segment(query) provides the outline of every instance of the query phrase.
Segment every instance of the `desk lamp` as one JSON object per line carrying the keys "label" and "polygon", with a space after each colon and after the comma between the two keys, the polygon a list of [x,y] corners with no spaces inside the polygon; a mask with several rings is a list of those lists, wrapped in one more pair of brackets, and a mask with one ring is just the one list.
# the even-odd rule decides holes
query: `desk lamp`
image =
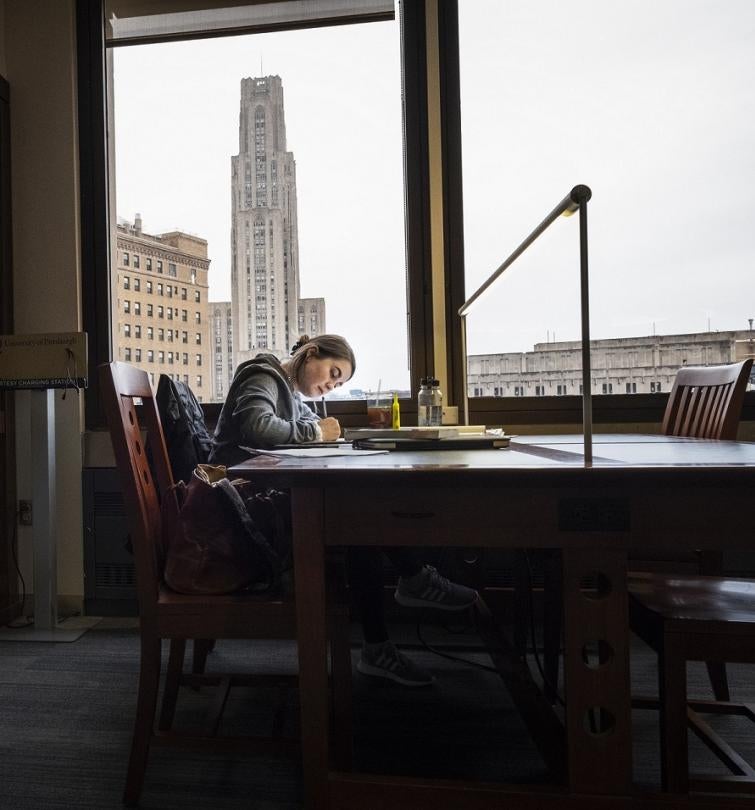
{"label": "desk lamp", "polygon": [[584,450],[584,459],[586,467],[592,464],[592,421],[588,278],[587,223],[587,202],[591,199],[592,193],[589,187],[584,185],[576,185],[569,193],[462,305],[458,310],[461,328],[461,344],[464,366],[463,383],[464,423],[469,425],[468,378],[468,362],[466,344],[466,317],[471,307],[481,296],[526,249],[560,216],[568,216],[579,210],[580,240],[580,287],[581,321],[582,383]]}

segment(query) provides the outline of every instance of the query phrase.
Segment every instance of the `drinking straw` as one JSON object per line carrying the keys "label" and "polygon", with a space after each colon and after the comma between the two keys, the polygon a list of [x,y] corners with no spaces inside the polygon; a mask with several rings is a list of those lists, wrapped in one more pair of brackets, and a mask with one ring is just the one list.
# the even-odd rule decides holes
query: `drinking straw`
{"label": "drinking straw", "polygon": [[379,399],[382,381],[382,378],[379,378],[379,380],[377,388],[375,404],[377,407],[379,404]]}

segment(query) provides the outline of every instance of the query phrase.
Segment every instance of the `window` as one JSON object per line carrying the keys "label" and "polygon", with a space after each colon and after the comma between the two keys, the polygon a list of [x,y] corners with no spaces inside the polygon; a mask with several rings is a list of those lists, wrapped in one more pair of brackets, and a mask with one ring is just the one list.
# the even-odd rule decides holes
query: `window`
{"label": "window", "polygon": [[196,384],[198,388],[202,386],[202,377],[201,375],[197,375],[196,378]]}
{"label": "window", "polygon": [[158,332],[158,340],[160,341],[164,341],[164,329],[159,327]]}
{"label": "window", "polygon": [[[661,391],[682,364],[682,339],[656,366],[652,358],[654,337],[673,344],[676,336],[741,330],[747,322],[731,291],[753,298],[755,277],[750,270],[755,250],[751,229],[730,227],[755,201],[755,185],[743,186],[741,168],[751,162],[751,144],[755,138],[755,117],[742,107],[755,71],[755,51],[741,32],[752,30],[752,4],[743,2],[725,4],[725,12],[711,5],[667,0],[649,27],[650,6],[533,0],[514,4],[480,0],[458,4],[466,295],[470,295],[512,253],[574,185],[587,182],[593,192],[590,232],[590,311],[592,342],[594,392],[625,394]],[[513,368],[488,382],[521,384],[553,370],[547,363],[557,357],[559,371],[570,375],[572,393],[581,373],[581,357],[569,345],[580,338],[578,224],[577,217],[557,220],[480,299],[466,319],[470,364],[476,355],[498,356]],[[688,192],[700,179],[723,206],[713,217]],[[583,138],[561,141],[556,122],[565,116],[579,121]],[[730,259],[720,273],[710,274],[724,243]],[[654,380],[631,382],[631,370],[645,367]],[[625,227],[641,198],[644,222]],[[701,362],[711,343],[702,339],[697,346]],[[679,289],[695,288],[688,297],[679,295]],[[516,359],[527,371],[514,374]],[[499,318],[503,306],[512,317]],[[512,193],[496,200],[502,188]]]}
{"label": "window", "polygon": [[164,316],[164,308],[161,304],[157,309],[158,314],[158,318],[163,318]]}
{"label": "window", "polygon": [[153,285],[151,281],[147,279],[146,284],[146,292],[150,294],[153,292]]}
{"label": "window", "polygon": [[176,265],[173,263],[169,263],[168,266],[168,272],[169,276],[174,277],[178,276],[177,275]]}
{"label": "window", "polygon": [[199,290],[195,290],[194,293],[194,299],[196,303],[200,303],[201,301],[201,294]]}
{"label": "window", "polygon": [[171,351],[172,352],[168,352],[168,364],[171,365],[173,364],[174,353]]}
{"label": "window", "polygon": [[182,289],[181,287],[181,299],[183,300],[187,300],[187,288],[183,287]]}
{"label": "window", "polygon": [[157,260],[157,272],[160,274],[164,273],[163,272],[163,264],[162,260]]}
{"label": "window", "polygon": [[140,279],[135,277],[133,285],[134,291],[140,291],[141,287]]}
{"label": "window", "polygon": [[142,338],[142,328],[140,324],[136,324],[134,327],[134,337],[138,339]]}
{"label": "window", "polygon": [[602,386],[602,393],[605,394],[609,394],[613,393],[613,384],[611,383],[603,383]]}
{"label": "window", "polygon": [[139,347],[134,350],[135,352],[135,361],[136,363],[140,363],[142,359],[142,351]]}
{"label": "window", "polygon": [[139,301],[135,301],[134,304],[134,314],[136,315],[140,315],[141,313],[141,304]]}
{"label": "window", "polygon": [[149,302],[146,307],[146,313],[148,317],[152,317],[153,315],[153,305]]}
{"label": "window", "polygon": [[201,366],[202,364],[202,355],[200,354],[196,354],[196,362],[197,366]]}
{"label": "window", "polygon": [[130,324],[124,324],[123,329],[124,337],[128,338],[129,337],[131,336],[131,328]]}
{"label": "window", "polygon": [[130,301],[128,300],[124,300],[123,309],[124,313],[130,313],[131,309],[130,308]]}
{"label": "window", "polygon": [[197,345],[201,345],[202,341],[201,337],[202,339],[201,333],[196,333],[195,337],[195,341]]}
{"label": "window", "polygon": [[181,313],[181,319],[183,322],[187,322],[187,310],[182,310]]}
{"label": "window", "polygon": [[163,284],[158,282],[157,287],[157,295],[162,296],[163,296]]}
{"label": "window", "polygon": [[129,253],[124,251],[122,259],[123,266],[129,266],[130,262],[129,261]]}
{"label": "window", "polygon": [[130,277],[124,275],[123,278],[123,287],[126,291],[130,289]]}
{"label": "window", "polygon": [[196,324],[200,324],[201,322],[201,313],[197,311],[196,313],[195,311],[195,322]]}
{"label": "window", "polygon": [[164,364],[165,360],[165,352],[163,351],[158,351],[158,361],[160,364]]}
{"label": "window", "polygon": [[147,329],[147,339],[149,340],[153,340],[154,338],[154,330],[152,326],[148,326]]}
{"label": "window", "polygon": [[188,343],[188,333],[185,331],[183,331],[182,334],[182,342],[184,343]]}
{"label": "window", "polygon": [[173,309],[172,307],[168,307],[167,310],[167,318],[170,320],[174,319],[173,318]]}
{"label": "window", "polygon": [[133,259],[133,267],[138,269],[140,266],[140,257],[138,254],[134,254]]}
{"label": "window", "polygon": [[147,362],[149,363],[153,363],[154,361],[154,351],[152,350],[148,350],[147,353]]}
{"label": "window", "polygon": [[127,347],[124,350],[124,359],[127,363],[131,361],[131,349]]}
{"label": "window", "polygon": [[146,270],[150,272],[152,271],[152,260],[149,256],[146,259]]}
{"label": "window", "polygon": [[182,357],[184,366],[185,365],[188,365],[188,353],[183,353]]}

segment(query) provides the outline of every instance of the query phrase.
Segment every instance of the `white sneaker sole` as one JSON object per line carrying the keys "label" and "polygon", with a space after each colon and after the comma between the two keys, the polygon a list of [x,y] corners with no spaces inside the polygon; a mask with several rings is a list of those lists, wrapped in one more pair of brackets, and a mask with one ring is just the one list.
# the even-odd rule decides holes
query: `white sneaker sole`
{"label": "white sneaker sole", "polygon": [[382,668],[376,667],[359,660],[356,667],[359,672],[365,675],[387,679],[408,687],[420,687],[429,686],[434,683],[435,679],[432,675],[429,680],[419,681],[406,679],[396,674]]}
{"label": "white sneaker sole", "polygon": [[466,610],[475,604],[478,598],[477,593],[473,600],[465,604],[457,605],[438,603],[423,599],[413,597],[402,594],[398,591],[394,591],[394,600],[401,605],[407,607],[412,607],[431,608],[453,612],[457,612]]}

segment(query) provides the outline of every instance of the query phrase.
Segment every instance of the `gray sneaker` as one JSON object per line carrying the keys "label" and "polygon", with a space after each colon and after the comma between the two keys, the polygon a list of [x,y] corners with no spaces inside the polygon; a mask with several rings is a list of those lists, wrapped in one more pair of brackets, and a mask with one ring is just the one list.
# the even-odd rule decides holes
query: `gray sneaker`
{"label": "gray sneaker", "polygon": [[416,607],[430,607],[450,611],[460,611],[468,608],[475,603],[478,598],[477,590],[452,582],[438,573],[434,567],[426,565],[417,575],[409,578],[400,577],[394,596],[396,601],[403,606]]}
{"label": "gray sneaker", "polygon": [[363,674],[392,680],[405,686],[418,687],[431,685],[434,681],[434,677],[425,671],[400,652],[391,641],[386,641],[380,644],[367,644],[363,645],[361,657],[357,665],[357,670]]}

